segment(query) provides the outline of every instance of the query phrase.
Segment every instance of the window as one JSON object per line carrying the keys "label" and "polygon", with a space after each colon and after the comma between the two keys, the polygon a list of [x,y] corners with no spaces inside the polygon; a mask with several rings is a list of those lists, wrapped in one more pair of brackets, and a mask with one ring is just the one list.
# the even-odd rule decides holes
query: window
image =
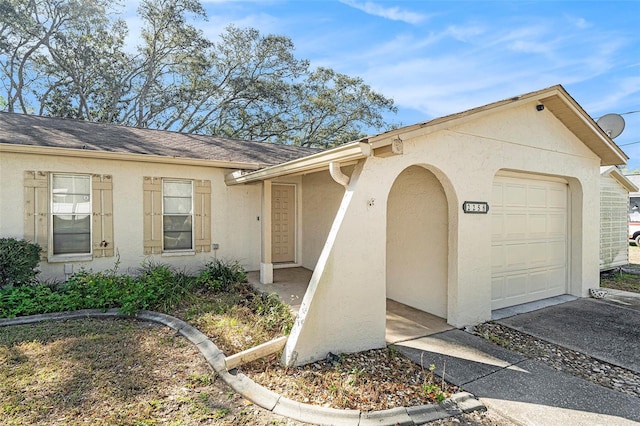
{"label": "window", "polygon": [[191,181],[163,180],[163,251],[180,250],[193,250],[193,186]]}
{"label": "window", "polygon": [[51,193],[52,233],[53,255],[68,254],[91,254],[91,180],[91,176],[53,174],[52,178]]}
{"label": "window", "polygon": [[41,171],[24,171],[24,209],[25,219],[24,238],[40,245],[42,249],[41,260],[52,262],[114,256],[113,225],[113,195],[111,175],[66,173]]}
{"label": "window", "polygon": [[173,178],[151,177],[146,175],[143,179],[143,214],[144,255],[161,254],[194,254],[200,252],[211,252],[211,180],[192,180]]}

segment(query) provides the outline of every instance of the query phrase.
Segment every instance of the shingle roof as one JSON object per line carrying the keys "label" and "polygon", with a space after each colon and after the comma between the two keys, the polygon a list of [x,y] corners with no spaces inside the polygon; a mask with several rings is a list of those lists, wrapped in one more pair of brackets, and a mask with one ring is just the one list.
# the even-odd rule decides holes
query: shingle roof
{"label": "shingle roof", "polygon": [[319,150],[288,145],[238,140],[218,137],[130,127],[116,125],[11,113],[0,112],[0,143],[74,149],[81,149],[107,152],[128,153],[184,158],[223,161],[267,165],[275,165],[316,153]]}

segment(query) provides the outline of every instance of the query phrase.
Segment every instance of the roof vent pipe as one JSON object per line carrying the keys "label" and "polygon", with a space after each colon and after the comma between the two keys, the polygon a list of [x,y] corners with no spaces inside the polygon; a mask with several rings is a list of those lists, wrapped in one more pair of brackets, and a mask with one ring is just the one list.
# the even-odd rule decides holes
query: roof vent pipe
{"label": "roof vent pipe", "polygon": [[336,182],[340,184],[346,188],[350,181],[350,177],[346,175],[342,172],[340,167],[340,163],[335,161],[331,161],[329,165],[329,171],[331,176]]}

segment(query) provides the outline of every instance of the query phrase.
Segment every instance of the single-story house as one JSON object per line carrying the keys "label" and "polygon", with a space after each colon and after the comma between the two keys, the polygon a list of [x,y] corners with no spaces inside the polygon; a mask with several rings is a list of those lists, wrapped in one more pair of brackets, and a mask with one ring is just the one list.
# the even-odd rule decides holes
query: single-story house
{"label": "single-story house", "polygon": [[384,346],[386,299],[391,299],[445,319],[457,327],[489,320],[492,310],[564,294],[587,297],[589,289],[599,287],[600,166],[624,164],[628,157],[561,86],[555,86],[467,111],[379,134],[320,152],[290,147],[11,114],[0,114],[0,235],[37,240],[45,249],[42,270],[45,275],[63,276],[82,266],[98,270],[112,267],[118,252],[122,268],[134,268],[148,260],[192,268],[215,256],[239,260],[249,270],[259,270],[262,283],[271,283],[275,267],[301,266],[314,271],[282,358],[287,365],[303,364],[325,357],[328,352],[354,352]]}
{"label": "single-story house", "polygon": [[604,271],[627,265],[629,261],[629,247],[628,236],[629,232],[630,194],[638,191],[638,187],[626,177],[619,168],[612,166],[607,166],[600,169],[601,178],[600,185],[601,189],[600,220],[600,270]]}

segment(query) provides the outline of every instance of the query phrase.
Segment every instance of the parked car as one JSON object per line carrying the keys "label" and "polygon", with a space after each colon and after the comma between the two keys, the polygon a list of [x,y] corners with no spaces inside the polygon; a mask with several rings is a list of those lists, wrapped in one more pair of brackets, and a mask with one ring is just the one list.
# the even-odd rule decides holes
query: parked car
{"label": "parked car", "polygon": [[636,245],[640,247],[640,197],[632,197],[630,201],[629,216],[629,240],[635,242]]}

